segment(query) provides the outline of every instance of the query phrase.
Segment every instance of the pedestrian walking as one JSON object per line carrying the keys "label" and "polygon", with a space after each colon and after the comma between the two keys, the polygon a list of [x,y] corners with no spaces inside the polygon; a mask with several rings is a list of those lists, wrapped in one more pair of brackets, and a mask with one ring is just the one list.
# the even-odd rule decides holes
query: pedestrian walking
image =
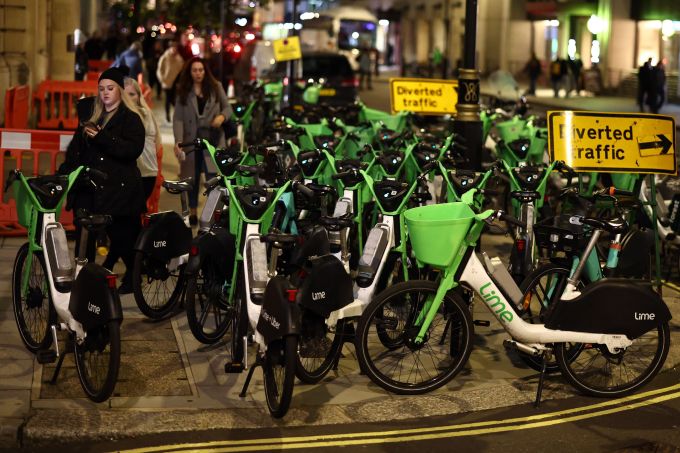
{"label": "pedestrian walking", "polygon": [[359,72],[360,76],[359,81],[359,90],[366,88],[370,90],[372,89],[371,77],[371,62],[370,49],[364,45],[361,49],[358,59],[359,67]]}
{"label": "pedestrian walking", "polygon": [[647,95],[647,103],[650,109],[650,113],[658,114],[665,101],[666,91],[666,77],[664,64],[660,61],[659,61],[656,66],[651,67]]}
{"label": "pedestrian walking", "polygon": [[563,85],[568,72],[566,61],[558,57],[550,64],[550,71],[551,81],[554,92],[554,97],[557,98],[559,97],[559,92]]}
{"label": "pedestrian walking", "polygon": [[169,46],[159,59],[158,66],[156,73],[158,79],[165,93],[165,104],[166,120],[170,123],[170,107],[175,105],[175,96],[178,77],[184,65],[184,60],[180,54],[178,48],[180,44],[176,41],[171,41]]}
{"label": "pedestrian walking", "polygon": [[74,69],[74,80],[79,81],[83,81],[88,70],[88,56],[84,48],[85,40],[85,35],[80,29],[76,29],[74,33],[75,58]]}
{"label": "pedestrian walking", "polygon": [[575,91],[577,96],[580,95],[581,85],[581,72],[583,67],[583,63],[577,54],[575,57],[568,60],[569,72],[569,77],[570,83],[568,88],[567,97],[571,91]]}
{"label": "pedestrian walking", "polygon": [[142,63],[142,55],[141,51],[142,47],[140,41],[134,41],[127,50],[126,50],[118,56],[112,65],[114,67],[127,66],[129,69],[129,76],[137,80],[139,74],[141,74],[143,70]]}
{"label": "pedestrian walking", "polygon": [[[59,167],[59,173],[66,174],[81,165],[91,167],[107,174],[107,179],[98,183],[94,192],[91,185],[73,189],[69,205],[72,209],[85,208],[94,213],[112,215],[113,222],[106,228],[110,243],[109,256],[106,263],[110,268],[121,257],[127,269],[118,292],[124,294],[132,292],[131,284],[133,257],[133,247],[141,227],[140,216],[145,210],[141,175],[136,162],[143,150],[145,132],[142,118],[137,107],[124,91],[124,73],[117,68],[109,68],[101,74],[98,84],[99,94],[90,104],[91,115],[86,121],[80,124],[67,148],[65,162]],[[79,105],[79,111],[83,114],[87,103],[84,107]],[[87,252],[93,258],[94,250]]]}
{"label": "pedestrian walking", "polygon": [[99,31],[95,30],[89,38],[85,41],[84,48],[87,54],[89,60],[101,60],[105,51],[104,42],[102,39]]}
{"label": "pedestrian walking", "polygon": [[155,88],[156,94],[156,98],[160,100],[162,89],[162,87],[158,79],[157,74],[158,65],[160,58],[163,54],[163,50],[161,41],[153,38],[151,47],[146,51],[149,53],[145,55],[145,67],[147,75],[147,80],[152,93]]}
{"label": "pedestrian walking", "polygon": [[652,75],[652,60],[650,57],[638,70],[638,76],[637,74],[638,84],[638,90],[637,101],[639,108],[640,112],[646,111],[644,107],[647,102],[647,95],[649,91],[650,80]]}
{"label": "pedestrian walking", "polygon": [[185,65],[179,77],[177,88],[177,100],[173,117],[173,128],[175,143],[175,154],[180,163],[180,178],[194,177],[194,189],[189,193],[190,213],[190,225],[197,225],[198,188],[201,174],[204,172],[207,180],[217,172],[208,152],[193,152],[188,158],[179,146],[179,143],[191,141],[197,138],[207,139],[211,144],[217,147],[225,147],[226,141],[222,124],[231,117],[232,111],[226,94],[221,84],[214,78],[203,59],[194,56]]}
{"label": "pedestrian walking", "polygon": [[124,89],[127,94],[140,111],[144,126],[145,132],[144,150],[137,160],[137,165],[141,173],[144,196],[147,203],[155,186],[158,173],[157,149],[161,144],[161,140],[160,131],[152,110],[148,105],[143,97],[141,89],[137,81],[127,76],[124,80]]}
{"label": "pedestrian walking", "polygon": [[540,76],[542,71],[540,62],[536,56],[535,52],[532,52],[531,56],[529,60],[526,64],[524,68],[524,72],[529,76],[529,89],[525,93],[525,95],[536,95],[536,86],[538,77]]}

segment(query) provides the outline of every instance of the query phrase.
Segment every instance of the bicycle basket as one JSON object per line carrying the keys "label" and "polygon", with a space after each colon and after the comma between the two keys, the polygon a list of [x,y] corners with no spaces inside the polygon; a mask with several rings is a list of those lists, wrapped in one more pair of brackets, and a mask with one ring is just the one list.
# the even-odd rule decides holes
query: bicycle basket
{"label": "bicycle basket", "polygon": [[16,210],[19,224],[25,228],[29,228],[31,212],[34,208],[29,191],[24,184],[23,184],[18,180],[13,181],[13,191],[16,204]]}
{"label": "bicycle basket", "polygon": [[546,219],[533,226],[538,247],[553,251],[572,252],[578,252],[584,249],[588,241],[583,225],[575,223],[578,217],[566,214]]}
{"label": "bicycle basket", "polygon": [[437,267],[445,268],[449,266],[453,261],[466,236],[475,216],[474,212],[467,204],[458,202],[433,205],[429,205],[411,209],[405,212],[405,218],[408,229],[410,242],[417,259],[421,262]]}

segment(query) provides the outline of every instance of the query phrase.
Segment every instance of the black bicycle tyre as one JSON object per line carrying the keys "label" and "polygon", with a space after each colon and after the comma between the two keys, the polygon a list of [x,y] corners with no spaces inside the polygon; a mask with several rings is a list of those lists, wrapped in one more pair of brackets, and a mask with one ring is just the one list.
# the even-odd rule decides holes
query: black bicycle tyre
{"label": "black bicycle tyre", "polygon": [[[288,411],[292,398],[297,360],[297,352],[298,340],[296,335],[289,335],[280,340],[276,340],[268,345],[263,365],[263,372],[265,396],[269,412],[275,418],[282,418]],[[283,374],[280,377],[280,385],[277,385],[277,374]]]}
{"label": "black bicycle tyre", "polygon": [[[102,402],[107,400],[113,393],[118,377],[120,365],[121,348],[120,329],[120,320],[111,320],[107,323],[89,331],[87,336],[83,344],[79,345],[74,340],[74,353],[77,371],[81,385],[89,399],[95,402]],[[94,375],[87,369],[91,368],[85,363],[84,354],[93,352],[92,349],[98,350],[102,346],[109,346],[108,362],[104,379],[100,384],[94,383],[93,380]],[[95,346],[93,342],[99,342]]]}
{"label": "black bicycle tyre", "polygon": [[[187,284],[185,302],[185,309],[187,317],[187,322],[194,337],[200,342],[204,344],[213,344],[217,342],[224,336],[231,326],[233,316],[229,307],[227,297],[224,290],[219,294],[226,298],[222,301],[216,300],[210,295],[199,289],[199,279],[202,279],[201,289],[205,287],[208,278],[204,270],[211,270],[205,267],[207,263],[202,263],[201,267],[196,274],[187,279]],[[206,323],[212,310],[214,321],[214,328],[210,330],[206,329]],[[199,317],[198,305],[202,310]],[[222,318],[218,317],[221,312]]]}
{"label": "black bicycle tyre", "polygon": [[[298,346],[297,362],[295,374],[300,381],[306,384],[315,384],[325,377],[332,368],[340,354],[344,341],[344,336],[345,320],[343,319],[337,321],[335,329],[335,334],[326,354],[320,364],[312,369],[308,364],[310,363],[302,358],[301,353],[307,340],[303,335],[299,335]],[[305,315],[303,313],[302,320],[302,325],[301,330],[304,332]]]}
{"label": "black bicycle tyre", "polygon": [[[565,353],[566,343],[557,344],[555,348],[555,355],[561,371],[565,379],[575,388],[585,394],[597,397],[611,398],[624,396],[634,392],[649,382],[661,369],[666,359],[670,345],[670,325],[666,322],[658,324],[656,329],[647,333],[653,338],[656,330],[658,343],[654,354],[648,367],[639,373],[639,377],[626,384],[615,386],[604,386],[597,388],[597,386],[586,382],[575,369],[578,364],[580,356],[596,349],[601,352],[605,345],[592,345],[588,348],[582,348],[578,358],[568,361]],[[627,354],[639,338],[623,353]],[[595,363],[595,359],[587,358],[587,363]],[[607,374],[613,375],[617,374],[608,370]],[[627,371],[633,367],[625,365]],[[585,374],[593,377],[593,372]],[[640,358],[636,358],[639,364]]]}
{"label": "black bicycle tyre", "polygon": [[[42,272],[41,285],[41,300],[40,307],[31,308],[26,306],[28,301],[21,299],[21,281],[29,248],[29,243],[25,243],[20,248],[16,256],[13,268],[12,288],[13,310],[19,333],[23,343],[30,352],[36,354],[39,350],[49,348],[53,341],[50,331],[50,326],[56,323],[56,312],[51,297],[47,276],[45,259],[42,253],[34,253],[33,266],[39,266]],[[29,318],[34,318],[39,317],[40,325],[35,328],[30,327]],[[40,314],[36,311],[30,311],[31,315],[27,317],[26,311],[40,309]],[[29,278],[29,293],[31,289],[32,274]],[[35,298],[39,294],[34,293]]]}
{"label": "black bicycle tyre", "polygon": [[[175,285],[168,297],[162,297],[160,303],[154,305],[149,298],[149,294],[143,286],[143,275],[142,270],[145,265],[146,253],[142,251],[136,251],[133,264],[132,283],[133,293],[135,301],[140,311],[149,318],[155,320],[160,320],[175,312],[176,307],[180,303],[185,287],[186,279],[184,273],[184,265],[179,268],[177,276],[171,276],[164,280],[153,279],[147,276],[149,288],[157,281],[156,287],[165,282],[171,278],[175,278]],[[158,294],[158,287],[155,292]]]}
{"label": "black bicycle tyre", "polygon": [[[442,304],[448,312],[449,318],[455,316],[459,324],[458,336],[460,340],[457,357],[446,367],[437,366],[438,375],[419,383],[410,383],[399,381],[387,376],[381,372],[371,358],[368,348],[369,329],[376,314],[383,313],[385,305],[394,299],[398,302],[400,296],[412,292],[423,292],[433,296],[437,292],[438,284],[432,281],[418,280],[413,280],[406,282],[401,282],[387,289],[375,298],[366,308],[359,321],[355,345],[360,366],[363,371],[374,383],[387,390],[396,394],[411,395],[423,394],[436,389],[451,381],[467,362],[472,348],[472,339],[474,328],[469,308],[464,303],[456,292],[448,292]],[[395,351],[395,356],[404,355],[408,347],[404,339],[400,351]],[[385,352],[377,354],[381,359],[386,357]],[[444,337],[449,327],[448,321],[443,333]],[[453,345],[449,345],[449,350],[453,350]],[[394,349],[387,348],[389,353]],[[436,325],[433,321],[431,329]],[[443,372],[438,371],[443,368]]]}

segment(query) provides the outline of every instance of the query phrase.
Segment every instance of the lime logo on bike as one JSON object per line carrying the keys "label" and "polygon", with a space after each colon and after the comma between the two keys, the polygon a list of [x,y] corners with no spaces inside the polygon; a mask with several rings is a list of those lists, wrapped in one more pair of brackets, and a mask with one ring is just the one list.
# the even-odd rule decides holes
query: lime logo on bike
{"label": "lime logo on bike", "polygon": [[97,315],[100,315],[101,309],[100,307],[88,302],[88,311],[89,311]]}
{"label": "lime logo on bike", "polygon": [[655,318],[655,313],[639,313],[635,312],[634,315],[634,320],[653,321]]}
{"label": "lime logo on bike", "polygon": [[167,242],[164,240],[160,240],[162,241],[153,241],[153,247],[156,248],[165,247],[167,246]]}
{"label": "lime logo on bike", "polygon": [[514,317],[512,313],[506,309],[506,305],[502,302],[500,298],[493,289],[485,293],[485,289],[489,287],[493,283],[489,282],[480,288],[480,293],[486,302],[493,311],[498,314],[501,321],[507,322],[511,322]]}
{"label": "lime logo on bike", "polygon": [[262,308],[261,314],[262,318],[266,321],[274,328],[278,330],[280,327],[280,322],[278,322],[274,316],[272,316],[263,309]]}

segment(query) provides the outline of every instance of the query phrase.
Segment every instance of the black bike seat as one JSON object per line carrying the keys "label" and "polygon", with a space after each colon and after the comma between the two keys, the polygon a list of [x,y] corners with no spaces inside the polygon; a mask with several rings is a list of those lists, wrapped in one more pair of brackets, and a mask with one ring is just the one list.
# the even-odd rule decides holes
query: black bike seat
{"label": "black bike seat", "polygon": [[105,226],[109,225],[112,221],[112,217],[109,215],[83,213],[85,214],[77,219],[81,226],[87,229],[94,229]]}
{"label": "black bike seat", "polygon": [[193,190],[193,178],[189,177],[181,180],[175,181],[165,180],[162,184],[163,186],[168,192],[173,193],[187,192]]}
{"label": "black bike seat", "polygon": [[583,223],[591,226],[597,229],[604,230],[612,234],[621,234],[626,232],[628,228],[627,222],[621,217],[614,218],[605,220],[597,218],[587,218],[583,219]]}
{"label": "black bike seat", "polygon": [[541,196],[539,192],[533,191],[514,191],[510,193],[512,198],[521,202],[528,202],[538,200]]}

